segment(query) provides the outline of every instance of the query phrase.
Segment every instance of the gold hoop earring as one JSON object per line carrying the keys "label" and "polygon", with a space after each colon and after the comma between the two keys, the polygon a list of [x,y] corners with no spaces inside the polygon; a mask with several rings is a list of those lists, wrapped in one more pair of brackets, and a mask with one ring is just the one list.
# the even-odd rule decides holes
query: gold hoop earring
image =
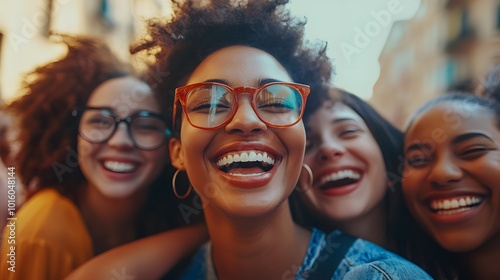
{"label": "gold hoop earring", "polygon": [[296,190],[300,192],[304,192],[308,190],[308,189],[312,187],[314,178],[313,179],[313,174],[311,168],[305,163],[303,163],[302,166],[303,169],[305,169],[309,177],[309,181],[307,187],[308,188],[301,188],[297,186],[296,189]]}
{"label": "gold hoop earring", "polygon": [[180,199],[184,199],[187,197],[188,197],[192,190],[192,188],[191,184],[190,184],[188,189],[186,193],[182,195],[179,195],[176,189],[176,180],[177,176],[181,170],[179,169],[177,169],[173,176],[172,181],[172,188],[175,196]]}

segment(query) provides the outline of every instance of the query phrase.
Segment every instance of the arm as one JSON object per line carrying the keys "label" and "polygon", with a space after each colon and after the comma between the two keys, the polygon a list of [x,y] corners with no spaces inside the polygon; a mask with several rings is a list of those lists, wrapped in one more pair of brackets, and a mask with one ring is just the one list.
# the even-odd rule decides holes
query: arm
{"label": "arm", "polygon": [[181,260],[198,248],[204,242],[208,239],[208,233],[204,224],[180,228],[171,230],[145,238],[117,247],[97,256],[79,267],[65,279],[71,280],[74,279],[110,279],[114,277],[122,275],[133,276],[138,279],[158,279],[169,271]]}

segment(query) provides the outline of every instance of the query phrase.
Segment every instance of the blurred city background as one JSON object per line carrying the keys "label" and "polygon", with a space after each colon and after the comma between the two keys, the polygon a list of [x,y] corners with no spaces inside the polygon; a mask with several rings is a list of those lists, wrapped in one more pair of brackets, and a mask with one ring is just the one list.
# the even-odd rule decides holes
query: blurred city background
{"label": "blurred city background", "polygon": [[[425,101],[451,90],[474,91],[481,87],[481,82],[487,71],[496,63],[500,63],[500,0],[292,0],[288,6],[294,15],[306,18],[308,22],[306,26],[307,39],[312,43],[328,42],[328,53],[334,64],[337,72],[332,84],[357,94],[371,103],[386,117],[398,127],[403,128],[406,120]],[[124,60],[129,59],[128,46],[144,35],[145,20],[154,17],[168,17],[171,13],[170,0],[0,0],[0,98],[2,102],[9,102],[20,94],[19,87],[23,74],[42,64],[60,57],[65,51],[62,47],[49,41],[48,36],[50,32],[102,36]]]}

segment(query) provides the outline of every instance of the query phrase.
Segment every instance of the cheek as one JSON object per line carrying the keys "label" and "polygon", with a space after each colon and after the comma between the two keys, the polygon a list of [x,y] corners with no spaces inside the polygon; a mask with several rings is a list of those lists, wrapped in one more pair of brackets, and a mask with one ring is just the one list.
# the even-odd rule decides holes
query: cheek
{"label": "cheek", "polygon": [[194,128],[187,124],[185,129],[184,126],[181,133],[181,144],[182,142],[181,152],[184,156],[185,160],[190,161],[194,161],[195,164],[200,163],[206,149],[209,149],[212,143],[213,142],[217,142],[219,138],[218,132],[211,131],[207,131]]}
{"label": "cheek", "polygon": [[413,172],[409,174],[405,171],[403,172],[402,185],[402,189],[404,198],[409,207],[412,208],[412,204],[418,203],[417,200],[417,194],[419,190],[420,182],[419,184],[418,174]]}
{"label": "cheek", "polygon": [[483,172],[484,179],[485,178],[487,178],[496,189],[500,189],[500,151],[493,153],[490,154],[491,156],[487,158],[484,165],[486,166],[480,168],[479,170]]}
{"label": "cheek", "polygon": [[283,142],[289,150],[290,154],[295,153],[301,158],[301,164],[304,159],[305,145],[306,142],[305,131],[302,125],[295,125],[292,130],[291,128],[290,130],[285,132],[285,134],[282,134],[281,138]]}
{"label": "cheek", "polygon": [[78,162],[80,166],[80,168],[84,174],[88,174],[89,172],[88,170],[97,163],[93,163],[92,160],[96,150],[95,145],[88,142],[84,140],[79,137],[77,140],[77,146]]}
{"label": "cheek", "polygon": [[402,176],[402,182],[403,190],[405,190],[409,192],[414,192],[416,187],[421,184],[424,183],[422,180],[426,181],[425,180],[425,172],[423,168],[417,169],[407,165],[405,165],[403,169]]}

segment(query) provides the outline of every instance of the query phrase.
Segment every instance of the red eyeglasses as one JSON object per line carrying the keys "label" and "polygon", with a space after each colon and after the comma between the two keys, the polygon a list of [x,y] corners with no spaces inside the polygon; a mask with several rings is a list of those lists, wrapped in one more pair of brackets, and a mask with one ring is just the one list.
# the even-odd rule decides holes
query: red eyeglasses
{"label": "red eyeglasses", "polygon": [[211,130],[215,130],[229,123],[234,116],[238,108],[238,95],[242,93],[249,93],[252,97],[252,106],[256,114],[262,122],[271,127],[282,128],[292,126],[301,120],[306,102],[307,97],[310,92],[309,86],[295,83],[277,82],[268,83],[257,88],[249,87],[242,87],[232,88],[224,84],[212,82],[203,82],[180,87],[176,89],[175,95],[173,117],[173,125],[175,125],[177,103],[177,99],[181,103],[183,110],[188,121],[192,126],[200,129]]}

